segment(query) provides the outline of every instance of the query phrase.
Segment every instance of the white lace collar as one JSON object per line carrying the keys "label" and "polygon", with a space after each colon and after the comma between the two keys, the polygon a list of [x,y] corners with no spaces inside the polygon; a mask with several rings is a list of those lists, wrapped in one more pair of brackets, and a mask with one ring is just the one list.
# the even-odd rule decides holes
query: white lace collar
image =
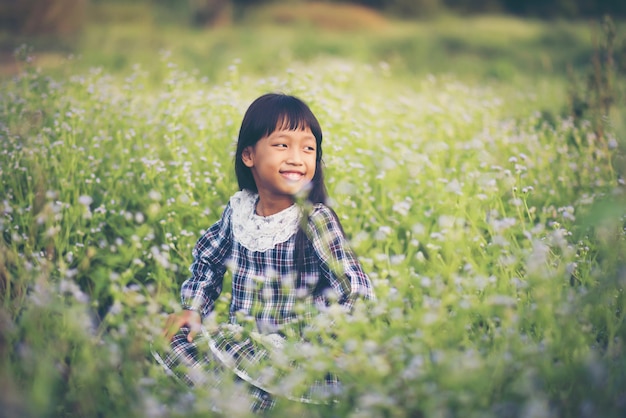
{"label": "white lace collar", "polygon": [[230,202],[232,213],[231,223],[234,239],[250,251],[254,251],[263,252],[275,247],[278,244],[287,241],[292,235],[296,233],[301,213],[299,209],[295,204],[275,214],[265,217],[257,215],[255,209],[258,195],[247,190],[243,190],[236,193],[231,197]]}

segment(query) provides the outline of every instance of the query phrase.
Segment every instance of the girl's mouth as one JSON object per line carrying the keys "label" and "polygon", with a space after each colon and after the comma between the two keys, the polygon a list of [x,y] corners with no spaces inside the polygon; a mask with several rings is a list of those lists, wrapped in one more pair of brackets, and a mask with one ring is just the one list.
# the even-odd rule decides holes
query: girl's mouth
{"label": "girl's mouth", "polygon": [[304,174],[299,172],[287,171],[289,172],[281,172],[281,175],[288,180],[295,181],[297,181],[303,178]]}

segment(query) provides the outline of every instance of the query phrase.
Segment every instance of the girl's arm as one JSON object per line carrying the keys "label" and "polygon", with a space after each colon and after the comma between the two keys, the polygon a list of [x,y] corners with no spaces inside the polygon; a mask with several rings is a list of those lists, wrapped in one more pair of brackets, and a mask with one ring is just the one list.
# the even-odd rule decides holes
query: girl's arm
{"label": "girl's arm", "polygon": [[319,204],[314,207],[309,219],[310,240],[318,257],[322,263],[322,269],[328,276],[330,285],[337,295],[339,303],[351,309],[354,300],[359,296],[368,299],[375,299],[371,282],[369,278],[363,271],[361,266],[346,239],[339,221],[334,211],[325,205]]}
{"label": "girl's arm", "polygon": [[190,267],[191,277],[182,284],[181,293],[181,301],[183,309],[196,311],[204,318],[213,310],[214,304],[221,292],[224,274],[226,270],[225,261],[229,255],[232,247],[230,224],[230,217],[232,210],[228,204],[220,220],[210,227],[197,242],[193,250],[194,260]]}

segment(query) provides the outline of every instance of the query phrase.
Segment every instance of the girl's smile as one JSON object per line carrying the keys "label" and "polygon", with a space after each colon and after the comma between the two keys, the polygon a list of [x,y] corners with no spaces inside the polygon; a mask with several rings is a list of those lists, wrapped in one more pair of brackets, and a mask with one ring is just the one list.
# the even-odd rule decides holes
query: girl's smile
{"label": "girl's smile", "polygon": [[304,173],[295,171],[281,171],[281,173],[287,180],[294,181],[299,181],[304,175]]}

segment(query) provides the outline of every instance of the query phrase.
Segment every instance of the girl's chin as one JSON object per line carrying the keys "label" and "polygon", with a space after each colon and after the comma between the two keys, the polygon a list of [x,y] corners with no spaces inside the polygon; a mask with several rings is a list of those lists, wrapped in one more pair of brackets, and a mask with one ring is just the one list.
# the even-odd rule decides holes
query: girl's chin
{"label": "girl's chin", "polygon": [[292,195],[299,198],[301,197],[304,198],[308,195],[312,187],[312,183],[310,182],[304,182],[306,183],[301,183],[297,185],[294,185]]}

